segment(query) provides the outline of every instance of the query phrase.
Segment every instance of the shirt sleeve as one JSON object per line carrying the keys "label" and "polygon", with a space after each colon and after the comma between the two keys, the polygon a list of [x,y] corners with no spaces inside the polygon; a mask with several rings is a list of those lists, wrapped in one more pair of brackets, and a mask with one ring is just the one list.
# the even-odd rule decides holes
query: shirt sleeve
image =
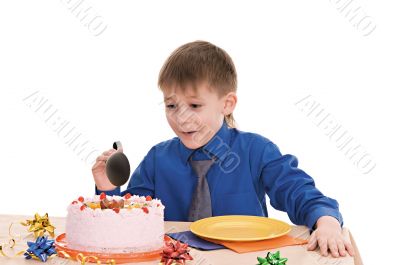
{"label": "shirt sleeve", "polygon": [[153,147],[144,158],[136,169],[133,173],[131,177],[126,191],[122,192],[121,197],[127,193],[134,195],[146,196],[149,195],[154,197],[154,188],[155,166],[155,147]]}
{"label": "shirt sleeve", "polygon": [[107,195],[111,196],[116,195],[120,196],[119,195],[121,194],[120,189],[120,187],[118,187],[113,190],[107,191],[103,191],[98,189],[96,185],[95,188],[95,193],[96,195],[100,195],[103,192]]}
{"label": "shirt sleeve", "polygon": [[299,162],[296,157],[292,155],[282,155],[276,145],[271,142],[264,144],[265,147],[262,154],[262,166],[261,175],[264,188],[270,199],[270,203],[275,209],[287,212],[290,219],[294,224],[301,225],[305,225],[313,230],[316,222],[321,216],[334,216],[343,226],[343,220],[339,210],[339,206],[337,201],[322,194],[315,186],[314,180],[306,173],[297,167]]}
{"label": "shirt sleeve", "polygon": [[131,176],[126,190],[122,192],[120,191],[120,187],[110,191],[103,191],[95,189],[97,195],[103,192],[108,195],[116,195],[123,196],[128,193],[135,195],[145,196],[149,195],[154,197],[154,175],[155,169],[154,171],[155,161],[155,147],[153,147],[144,158],[139,165],[135,170]]}

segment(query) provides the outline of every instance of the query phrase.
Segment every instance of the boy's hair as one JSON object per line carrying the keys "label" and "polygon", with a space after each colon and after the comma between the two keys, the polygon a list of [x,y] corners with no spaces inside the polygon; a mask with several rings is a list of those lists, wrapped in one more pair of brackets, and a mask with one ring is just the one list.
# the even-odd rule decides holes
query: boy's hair
{"label": "boy's hair", "polygon": [[[210,88],[217,92],[220,98],[230,92],[236,92],[237,86],[237,76],[234,64],[230,56],[222,49],[206,41],[195,41],[183,45],[176,49],[167,59],[161,69],[159,74],[158,85],[160,89],[164,92],[168,89],[175,88],[183,91],[190,88],[196,89],[196,85],[206,82]],[[235,127],[235,122],[232,114],[225,116],[225,120],[229,127]]]}

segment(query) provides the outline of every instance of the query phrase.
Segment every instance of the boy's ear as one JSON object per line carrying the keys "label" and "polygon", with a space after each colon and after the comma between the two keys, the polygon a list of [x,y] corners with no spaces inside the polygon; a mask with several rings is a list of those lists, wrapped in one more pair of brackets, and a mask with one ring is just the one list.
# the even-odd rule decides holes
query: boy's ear
{"label": "boy's ear", "polygon": [[223,111],[223,115],[227,115],[232,114],[235,108],[237,101],[237,96],[235,92],[229,92],[228,94],[224,96],[224,102]]}

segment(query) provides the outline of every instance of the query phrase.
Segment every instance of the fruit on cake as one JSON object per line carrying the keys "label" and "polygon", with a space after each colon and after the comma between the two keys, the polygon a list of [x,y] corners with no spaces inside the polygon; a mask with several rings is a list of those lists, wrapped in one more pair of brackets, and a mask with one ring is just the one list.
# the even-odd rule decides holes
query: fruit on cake
{"label": "fruit on cake", "polygon": [[68,212],[66,222],[66,241],[70,249],[94,252],[117,253],[146,252],[162,249],[164,242],[164,206],[160,200],[148,197],[127,194],[123,197],[117,196],[108,196],[103,193],[90,198],[86,198],[80,197],[69,205],[67,209]]}

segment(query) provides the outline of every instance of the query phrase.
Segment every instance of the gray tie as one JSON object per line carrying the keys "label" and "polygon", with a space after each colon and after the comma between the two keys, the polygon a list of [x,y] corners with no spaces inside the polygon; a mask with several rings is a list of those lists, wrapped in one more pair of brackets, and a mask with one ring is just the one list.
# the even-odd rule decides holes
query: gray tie
{"label": "gray tie", "polygon": [[208,183],[206,177],[207,172],[213,164],[215,160],[207,160],[195,161],[191,160],[190,162],[193,169],[198,177],[198,183],[194,193],[192,199],[191,205],[189,211],[188,220],[193,222],[200,219],[212,216],[211,198]]}

